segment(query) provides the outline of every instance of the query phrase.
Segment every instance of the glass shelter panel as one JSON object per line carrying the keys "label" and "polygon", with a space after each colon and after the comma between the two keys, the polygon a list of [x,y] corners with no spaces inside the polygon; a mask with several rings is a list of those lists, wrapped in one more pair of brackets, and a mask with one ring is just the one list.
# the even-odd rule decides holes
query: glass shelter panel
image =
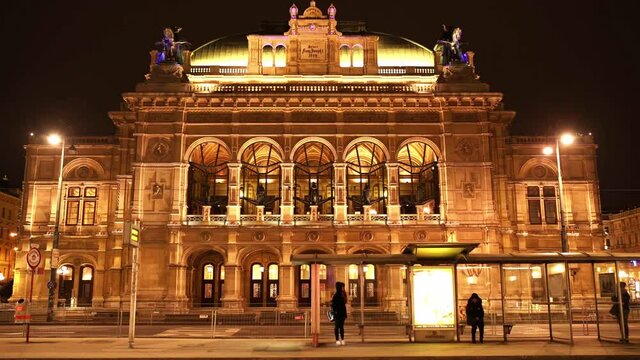
{"label": "glass shelter panel", "polygon": [[549,318],[549,306],[545,278],[546,271],[544,264],[504,264],[503,268],[502,283],[504,298],[504,323],[508,338],[521,338],[548,339],[550,335]]}
{"label": "glass shelter panel", "polygon": [[[467,320],[466,307],[470,297],[475,293],[482,299],[482,304],[484,312],[483,327],[485,340],[502,340],[503,336],[502,315],[502,302],[499,265],[477,264],[465,264],[457,266],[457,292],[458,296],[457,303],[458,318],[459,324],[463,325],[460,330],[462,330],[461,341],[471,341],[471,328],[472,322]],[[479,337],[479,333],[475,336]]]}

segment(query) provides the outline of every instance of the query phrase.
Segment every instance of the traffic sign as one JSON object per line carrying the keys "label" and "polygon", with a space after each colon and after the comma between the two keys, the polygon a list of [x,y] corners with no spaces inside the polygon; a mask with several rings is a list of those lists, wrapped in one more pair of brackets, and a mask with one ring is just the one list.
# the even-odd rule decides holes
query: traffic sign
{"label": "traffic sign", "polygon": [[42,256],[38,248],[32,248],[28,251],[27,256],[27,262],[29,266],[33,269],[37,268],[41,261]]}
{"label": "traffic sign", "polygon": [[123,238],[124,243],[135,247],[139,247],[141,229],[139,223],[131,222],[126,222],[124,227]]}

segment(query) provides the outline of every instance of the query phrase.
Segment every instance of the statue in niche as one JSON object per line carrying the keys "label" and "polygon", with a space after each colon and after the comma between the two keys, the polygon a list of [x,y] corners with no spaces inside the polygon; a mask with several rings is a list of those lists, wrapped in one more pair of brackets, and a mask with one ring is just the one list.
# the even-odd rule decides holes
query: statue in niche
{"label": "statue in niche", "polygon": [[257,198],[253,199],[246,197],[241,198],[254,205],[259,206],[264,206],[266,211],[273,211],[273,204],[281,198],[279,197],[269,196],[265,188],[262,184],[259,184],[256,189],[256,197]]}
{"label": "statue in niche", "polygon": [[462,64],[469,64],[469,58],[465,48],[467,44],[462,42],[462,30],[460,27],[456,27],[451,30],[452,27],[442,24],[443,32],[435,47],[435,51],[441,55],[440,63],[441,65]]}
{"label": "statue in niche", "polygon": [[294,197],[294,199],[303,203],[308,207],[312,205],[319,206],[333,199],[333,197],[329,197],[325,199],[323,199],[319,192],[319,188],[317,182],[311,182],[307,196],[304,198]]}
{"label": "statue in niche", "polygon": [[158,51],[156,57],[156,65],[165,62],[175,62],[182,65],[184,62],[183,50],[188,50],[191,44],[183,39],[180,34],[182,27],[165,27],[163,31],[163,38],[155,44]]}
{"label": "statue in niche", "polygon": [[352,196],[351,201],[360,206],[367,205],[372,205],[385,199],[386,197],[383,196],[376,199],[371,199],[371,193],[370,189],[369,184],[366,184],[363,188],[361,192],[360,196]]}

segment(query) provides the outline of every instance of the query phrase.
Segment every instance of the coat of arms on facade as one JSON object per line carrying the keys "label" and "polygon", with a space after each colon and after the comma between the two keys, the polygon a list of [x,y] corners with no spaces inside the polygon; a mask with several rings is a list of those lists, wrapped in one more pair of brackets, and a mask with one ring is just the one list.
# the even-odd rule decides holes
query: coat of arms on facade
{"label": "coat of arms on facade", "polygon": [[150,157],[155,161],[160,161],[165,159],[169,156],[171,148],[169,142],[165,139],[153,139],[149,144],[149,149]]}
{"label": "coat of arms on facade", "polygon": [[373,233],[372,233],[368,231],[364,231],[366,232],[361,232],[360,237],[361,241],[369,242],[373,240],[374,236]]}
{"label": "coat of arms on facade", "polygon": [[307,240],[313,242],[317,242],[319,239],[320,238],[320,234],[319,233],[315,231],[312,231],[307,233]]}
{"label": "coat of arms on facade", "polygon": [[265,236],[264,232],[260,231],[253,233],[253,237],[254,241],[261,242],[265,240],[266,236]]}
{"label": "coat of arms on facade", "polygon": [[417,242],[423,242],[427,240],[427,234],[426,232],[421,230],[422,231],[418,231],[414,232],[414,240]]}
{"label": "coat of arms on facade", "polygon": [[455,153],[465,160],[469,160],[476,152],[476,151],[479,146],[474,142],[467,138],[462,138],[464,139],[459,140],[455,147]]}

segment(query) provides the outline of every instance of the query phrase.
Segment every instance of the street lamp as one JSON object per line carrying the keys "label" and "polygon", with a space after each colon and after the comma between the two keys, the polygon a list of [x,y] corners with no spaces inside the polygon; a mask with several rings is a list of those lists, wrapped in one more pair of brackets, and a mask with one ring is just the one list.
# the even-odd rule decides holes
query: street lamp
{"label": "street lamp", "polygon": [[556,138],[555,149],[550,146],[546,146],[543,150],[543,154],[550,155],[555,151],[557,164],[558,183],[559,193],[560,216],[561,228],[561,236],[562,252],[569,252],[568,245],[566,227],[564,203],[564,192],[560,156],[560,144],[568,146],[574,143],[575,139],[575,135],[569,133],[565,133]]}
{"label": "street lamp", "polygon": [[52,322],[54,319],[54,303],[56,283],[56,273],[55,269],[58,265],[54,263],[55,255],[58,250],[60,236],[59,231],[60,214],[62,198],[62,186],[64,162],[65,150],[65,139],[61,135],[53,133],[47,136],[47,141],[49,144],[54,146],[61,145],[60,165],[59,169],[57,189],[56,215],[53,236],[53,240],[51,252],[50,275],[50,279],[47,285],[48,291],[47,322]]}

